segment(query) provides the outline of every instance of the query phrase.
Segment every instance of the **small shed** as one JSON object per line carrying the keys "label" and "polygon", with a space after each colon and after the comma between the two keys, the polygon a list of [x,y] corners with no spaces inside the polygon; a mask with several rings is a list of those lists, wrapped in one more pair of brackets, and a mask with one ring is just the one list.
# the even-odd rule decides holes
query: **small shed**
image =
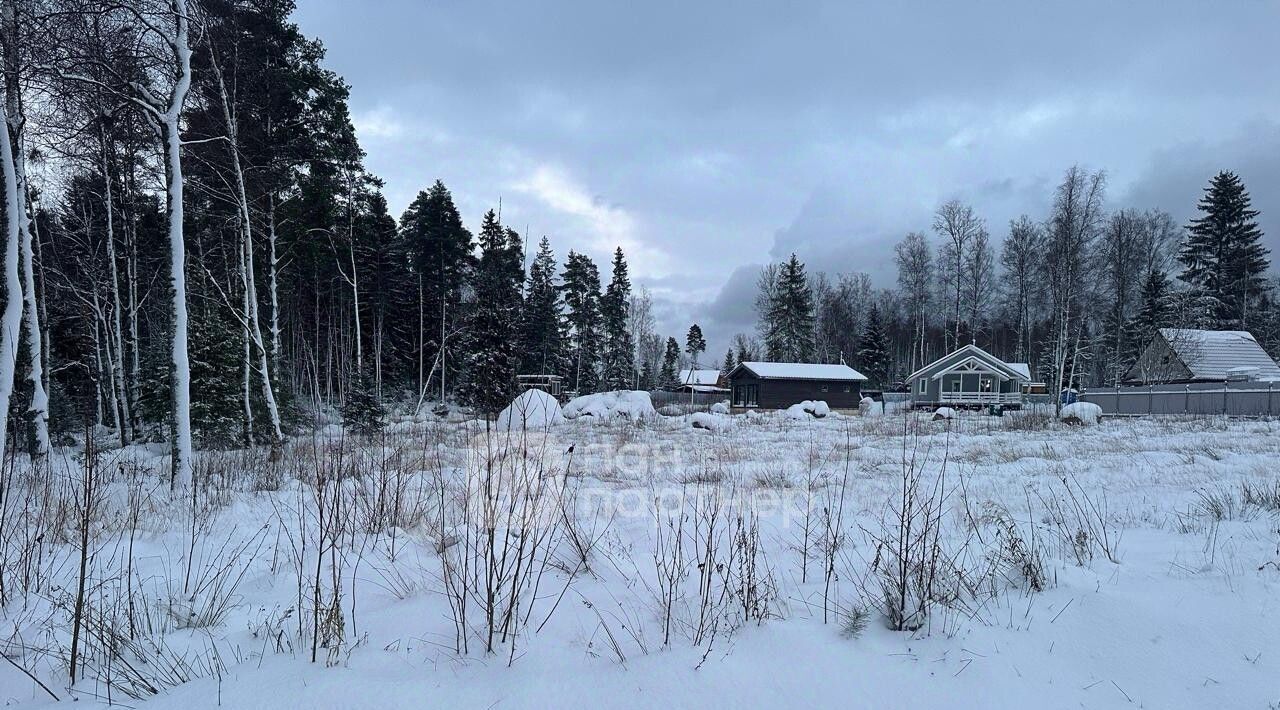
{"label": "small shed", "polygon": [[1248,331],[1217,331],[1186,329],[1161,328],[1123,378],[1124,384],[1135,385],[1202,383],[1219,383],[1241,381],[1280,381],[1280,368]]}
{"label": "small shed", "polygon": [[1021,408],[1023,392],[1030,384],[1030,369],[1026,364],[1006,362],[971,343],[923,367],[909,376],[913,407],[980,407],[994,405],[1009,408]]}
{"label": "small shed", "polygon": [[822,400],[832,409],[856,409],[861,399],[861,386],[868,378],[849,366],[841,364],[782,363],[772,362],[741,362],[729,373],[728,380],[732,394],[731,403],[735,409],[783,409],[807,400]]}

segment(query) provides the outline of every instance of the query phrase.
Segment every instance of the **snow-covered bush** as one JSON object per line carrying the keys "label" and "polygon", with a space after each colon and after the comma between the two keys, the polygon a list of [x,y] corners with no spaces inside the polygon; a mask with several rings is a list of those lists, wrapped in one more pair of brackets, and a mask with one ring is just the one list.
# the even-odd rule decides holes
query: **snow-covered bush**
{"label": "snow-covered bush", "polygon": [[790,406],[786,409],[783,414],[786,418],[793,419],[824,418],[830,414],[830,409],[825,401],[818,400],[816,401],[807,400]]}
{"label": "snow-covered bush", "polygon": [[884,412],[884,404],[869,397],[864,397],[860,400],[859,407],[859,412],[864,416],[881,416]]}
{"label": "snow-covered bush", "polygon": [[957,411],[949,407],[939,407],[934,413],[932,418],[934,421],[947,420],[954,420],[957,416]]}
{"label": "snow-covered bush", "polygon": [[1063,407],[1058,418],[1065,423],[1076,425],[1097,425],[1102,417],[1102,410],[1100,406],[1094,403],[1086,402],[1074,402]]}
{"label": "snow-covered bush", "polygon": [[731,425],[731,420],[723,415],[719,415],[702,412],[698,412],[689,416],[689,422],[693,428],[705,429],[711,431],[719,431],[723,430]]}
{"label": "snow-covered bush", "polygon": [[547,392],[536,389],[529,389],[517,396],[498,416],[496,427],[502,431],[514,430],[518,431],[527,429],[544,430],[554,425],[564,422],[565,418],[558,401]]}
{"label": "snow-covered bush", "polygon": [[730,411],[730,404],[726,401],[714,403],[711,407],[711,412],[714,414],[728,414]]}
{"label": "snow-covered bush", "polygon": [[635,421],[655,418],[657,414],[649,393],[644,391],[621,390],[580,396],[568,402],[563,408],[563,416],[567,419],[589,418],[593,421],[603,422],[619,418]]}

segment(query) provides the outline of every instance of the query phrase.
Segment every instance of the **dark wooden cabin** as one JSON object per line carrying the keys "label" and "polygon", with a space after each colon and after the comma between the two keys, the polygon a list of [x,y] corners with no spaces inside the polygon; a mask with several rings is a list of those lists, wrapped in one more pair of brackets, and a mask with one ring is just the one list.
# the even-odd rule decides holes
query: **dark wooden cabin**
{"label": "dark wooden cabin", "polygon": [[867,378],[852,368],[841,364],[778,363],[771,362],[741,362],[728,374],[732,407],[739,410],[754,409],[782,409],[807,400],[822,400],[832,409],[856,409],[861,399],[861,385]]}

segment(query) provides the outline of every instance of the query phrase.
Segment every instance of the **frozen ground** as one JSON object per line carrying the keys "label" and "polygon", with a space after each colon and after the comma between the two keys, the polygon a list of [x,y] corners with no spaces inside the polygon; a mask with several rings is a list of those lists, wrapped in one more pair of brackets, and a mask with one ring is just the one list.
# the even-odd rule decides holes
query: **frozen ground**
{"label": "frozen ground", "polygon": [[[1,644],[0,701],[22,707],[53,707],[53,697],[151,708],[614,707],[717,707],[1280,708],[1280,421],[1107,420],[1095,427],[1068,427],[1034,416],[962,416],[951,423],[901,414],[882,417],[737,416],[711,428],[694,428],[689,418],[557,424],[547,433],[486,434],[476,422],[398,422],[380,444],[345,439],[331,428],[315,439],[296,439],[277,462],[264,451],[201,454],[195,494],[173,497],[160,476],[168,462],[145,448],[105,452],[88,472],[81,457],[59,456],[33,473],[25,466],[4,472]],[[74,636],[77,683],[68,682]]]}

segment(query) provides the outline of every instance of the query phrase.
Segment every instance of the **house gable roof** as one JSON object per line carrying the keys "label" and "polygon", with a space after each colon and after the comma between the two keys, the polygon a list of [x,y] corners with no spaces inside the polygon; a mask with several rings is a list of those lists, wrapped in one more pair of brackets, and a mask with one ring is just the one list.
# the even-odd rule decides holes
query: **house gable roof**
{"label": "house gable roof", "polygon": [[741,362],[728,376],[732,378],[743,370],[760,379],[795,380],[852,381],[866,381],[866,377],[847,365],[837,364],[785,363],[771,362]]}
{"label": "house gable roof", "polygon": [[685,369],[680,371],[679,378],[680,384],[684,385],[707,386],[714,386],[718,383],[720,375],[720,371],[715,369]]}
{"label": "house gable roof", "polygon": [[1280,367],[1263,349],[1253,336],[1247,331],[1221,331],[1163,328],[1158,331],[1169,347],[1191,374],[1192,378],[1200,380],[1225,381],[1232,377],[1247,373],[1252,379],[1265,380],[1280,380]]}
{"label": "house gable roof", "polygon": [[907,380],[912,381],[926,376],[933,377],[945,370],[967,360],[975,360],[984,364],[1003,375],[1008,379],[1023,381],[1029,381],[1029,372],[1025,373],[973,344],[962,347],[944,356],[925,366],[908,376]]}

